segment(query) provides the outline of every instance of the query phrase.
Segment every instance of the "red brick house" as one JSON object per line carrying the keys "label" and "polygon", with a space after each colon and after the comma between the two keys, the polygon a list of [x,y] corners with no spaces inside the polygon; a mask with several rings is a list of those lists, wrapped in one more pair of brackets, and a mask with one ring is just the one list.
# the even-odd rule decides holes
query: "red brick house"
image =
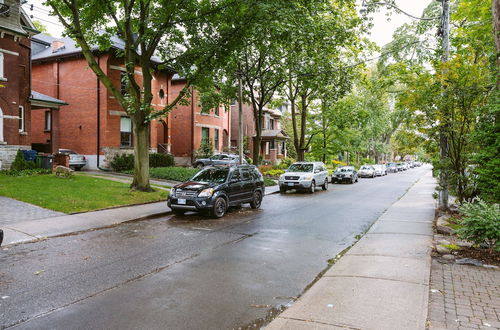
{"label": "red brick house", "polygon": [[[189,105],[179,105],[174,108],[170,114],[172,122],[171,131],[171,137],[172,147],[171,151],[175,158],[177,164],[186,165],[192,165],[196,152],[199,149],[203,139],[208,139],[212,142],[215,153],[225,152],[229,151],[229,145],[231,129],[231,113],[222,106],[205,112],[203,111],[198,98],[200,94],[193,88]],[[185,79],[178,76],[174,75],[171,82],[170,95],[172,99],[176,97],[184,87],[186,83]]]}
{"label": "red brick house", "polygon": [[[79,48],[75,46],[75,41],[69,38],[54,38],[41,33],[33,37],[32,72],[32,83],[36,90],[55,99],[62,100],[69,104],[59,109],[41,108],[32,112],[32,137],[33,149],[55,153],[61,148],[70,149],[87,157],[87,168],[109,167],[109,161],[118,153],[133,153],[132,136],[132,122],[115,98],[111,95],[89,67]],[[123,60],[115,55],[116,51],[124,48],[122,41],[117,37],[112,39],[111,50],[102,52],[95,48],[94,53],[97,61],[103,71],[120,87],[125,70]],[[170,121],[168,115],[164,119],[151,121],[150,148],[152,152],[170,152]],[[152,106],[156,109],[161,109],[168,103],[170,92],[170,83],[172,72],[165,70],[155,70],[152,88],[154,96]],[[142,73],[138,66],[136,72],[136,78],[140,84]],[[159,63],[158,59],[152,58],[152,62]]]}
{"label": "red brick house", "polygon": [[0,169],[9,168],[18,149],[31,149],[30,120],[30,112],[31,108],[30,101],[31,88],[30,79],[30,56],[31,52],[30,41],[31,36],[37,32],[30,20],[20,6],[20,0],[5,0],[0,2]]}
{"label": "red brick house", "polygon": [[[282,129],[280,120],[282,116],[280,111],[265,108],[262,124],[261,144],[260,149],[262,159],[273,164],[279,163],[282,159],[286,157],[286,141],[289,137]],[[253,109],[252,105],[247,104],[243,104],[243,124],[244,130],[243,134],[246,141],[245,143],[246,147],[245,154],[255,160],[253,153],[253,146],[256,133],[254,115]],[[232,120],[231,141],[231,150],[237,153],[238,139],[238,122],[239,120],[238,105],[231,105]]]}

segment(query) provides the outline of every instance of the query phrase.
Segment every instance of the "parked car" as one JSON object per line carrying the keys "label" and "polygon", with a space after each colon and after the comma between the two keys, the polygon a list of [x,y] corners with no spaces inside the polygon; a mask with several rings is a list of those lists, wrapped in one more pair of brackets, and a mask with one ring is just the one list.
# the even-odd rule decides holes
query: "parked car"
{"label": "parked car", "polygon": [[404,171],[405,169],[405,167],[403,163],[397,163],[397,168],[398,172]]}
{"label": "parked car", "polygon": [[376,164],[378,165],[373,165],[373,166],[375,170],[375,175],[378,176],[383,176],[387,175],[387,169],[386,165],[382,164]]}
{"label": "parked car", "polygon": [[280,192],[284,193],[288,190],[308,190],[311,194],[315,192],[317,186],[321,186],[323,190],[328,190],[328,171],[323,162],[298,162],[291,165],[284,174],[280,176],[279,181]]}
{"label": "parked car", "polygon": [[69,160],[69,167],[75,170],[79,170],[84,167],[87,163],[85,156],[79,154],[72,150],[68,149],[58,149],[59,153],[69,154],[70,159]]}
{"label": "parked car", "polygon": [[[240,165],[239,155],[225,154],[218,154],[212,156],[208,158],[197,159],[194,163],[194,167],[198,168],[202,168],[206,166],[223,165]],[[243,164],[247,164],[247,160],[243,159]]]}
{"label": "parked car", "polygon": [[209,213],[211,215],[218,218],[223,217],[229,206],[239,206],[249,202],[251,207],[255,209],[260,207],[265,193],[265,189],[263,176],[255,166],[251,165],[234,165],[232,166],[212,166],[206,167],[193,176],[190,180],[179,184],[172,188],[168,199],[167,204],[176,214],[181,215],[188,211],[196,211]]}
{"label": "parked car", "polygon": [[358,172],[359,177],[365,178],[368,177],[374,178],[375,176],[375,168],[371,165],[363,165]]}
{"label": "parked car", "polygon": [[387,172],[390,173],[394,173],[398,172],[397,165],[396,163],[390,162],[391,163],[387,163],[386,168],[387,166]]}
{"label": "parked car", "polygon": [[352,166],[345,166],[341,167],[338,167],[332,174],[331,178],[331,182],[334,183],[340,182],[341,183],[345,182],[349,182],[352,184],[356,182],[358,182],[358,174],[354,167]]}

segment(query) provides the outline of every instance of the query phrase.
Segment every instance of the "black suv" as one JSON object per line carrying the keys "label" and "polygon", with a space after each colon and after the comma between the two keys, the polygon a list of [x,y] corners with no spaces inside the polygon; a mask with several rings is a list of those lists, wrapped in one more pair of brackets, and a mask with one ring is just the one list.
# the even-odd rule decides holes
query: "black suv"
{"label": "black suv", "polygon": [[195,176],[188,181],[177,185],[172,188],[167,203],[170,208],[177,214],[182,214],[187,211],[196,211],[207,212],[213,216],[219,218],[223,216],[229,206],[239,206],[245,203],[250,203],[250,206],[255,209],[260,207],[265,191],[264,181],[262,175],[255,166],[249,165],[217,166],[207,167],[198,172]]}

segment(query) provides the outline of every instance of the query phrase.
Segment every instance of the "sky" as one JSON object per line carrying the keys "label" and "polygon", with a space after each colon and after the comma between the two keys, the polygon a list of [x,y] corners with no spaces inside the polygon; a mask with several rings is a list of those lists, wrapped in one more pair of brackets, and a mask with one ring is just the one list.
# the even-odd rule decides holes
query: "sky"
{"label": "sky", "polygon": [[[413,19],[401,13],[393,13],[388,21],[385,15],[388,11],[382,7],[378,13],[371,14],[374,19],[374,25],[371,33],[369,37],[372,41],[376,43],[381,47],[388,43],[392,40],[392,35],[396,28],[405,23],[411,22]],[[48,15],[49,9],[41,4],[42,0],[29,0],[22,6],[29,15],[33,15],[33,19],[38,20],[47,27],[50,34],[55,37],[59,37],[62,36],[63,28],[56,18]],[[423,11],[433,0],[395,0],[396,5],[404,11],[417,17],[421,17]],[[379,0],[365,0],[370,4]],[[357,1],[361,4],[361,0]]]}

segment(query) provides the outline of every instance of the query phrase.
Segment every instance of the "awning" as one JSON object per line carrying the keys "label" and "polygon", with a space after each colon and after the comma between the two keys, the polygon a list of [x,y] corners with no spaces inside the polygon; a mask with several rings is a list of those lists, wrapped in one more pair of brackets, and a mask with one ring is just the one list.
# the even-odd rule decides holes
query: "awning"
{"label": "awning", "polygon": [[31,95],[29,99],[31,104],[32,109],[47,109],[45,108],[58,109],[62,105],[68,105],[66,102],[50,96],[31,90]]}

